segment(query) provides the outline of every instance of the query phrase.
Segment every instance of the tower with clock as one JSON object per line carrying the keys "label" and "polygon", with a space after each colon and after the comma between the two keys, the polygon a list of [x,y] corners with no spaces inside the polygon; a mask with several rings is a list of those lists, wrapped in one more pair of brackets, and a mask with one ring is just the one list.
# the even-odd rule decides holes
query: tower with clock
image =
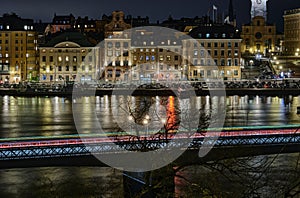
{"label": "tower with clock", "polygon": [[257,16],[261,16],[265,18],[266,21],[267,19],[267,1],[269,0],[250,0],[252,1],[251,12],[251,19],[252,19]]}

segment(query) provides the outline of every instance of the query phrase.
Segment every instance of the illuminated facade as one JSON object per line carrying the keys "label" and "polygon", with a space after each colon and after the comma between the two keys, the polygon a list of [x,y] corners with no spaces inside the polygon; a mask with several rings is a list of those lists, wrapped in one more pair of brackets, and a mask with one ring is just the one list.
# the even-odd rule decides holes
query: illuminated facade
{"label": "illuminated facade", "polygon": [[242,52],[245,53],[249,53],[253,54],[258,53],[264,54],[266,55],[271,52],[279,52],[281,48],[280,47],[280,41],[282,40],[282,36],[281,34],[277,34],[275,25],[267,24],[266,19],[261,16],[257,16],[253,18],[251,23],[247,25],[243,25],[242,28],[241,38],[243,39],[242,46]]}
{"label": "illuminated facade", "polygon": [[83,83],[87,81],[95,80],[97,77],[97,71],[99,71],[99,65],[97,64],[99,57],[99,53],[97,49],[92,46],[80,33],[76,32],[65,33],[58,36],[39,48],[40,50],[40,82],[56,82],[75,81],[73,80],[79,81]]}
{"label": "illuminated facade", "polygon": [[300,54],[300,8],[299,8],[297,9],[296,9],[285,11],[284,16],[284,37],[285,37],[284,41],[284,45],[285,49],[284,52],[288,55],[292,55],[299,56]]}
{"label": "illuminated facade", "polygon": [[38,59],[37,38],[37,34],[34,30],[33,25],[33,21],[28,19],[22,19],[15,14],[9,15],[5,14],[0,20],[0,82],[18,83],[21,81],[26,81],[37,80]]}
{"label": "illuminated facade", "polygon": [[198,41],[188,39],[183,41],[183,53],[184,59],[183,67],[188,67],[188,79],[192,80],[211,79],[221,78],[230,80],[239,79],[241,78],[241,66],[243,66],[243,62],[241,56],[241,39],[238,32],[233,26],[229,25],[218,25],[216,26],[206,26],[195,28],[190,32],[190,36]]}
{"label": "illuminated facade", "polygon": [[103,60],[105,61],[99,65],[101,65],[100,71],[101,69],[101,80],[103,80],[113,82],[128,80],[129,78],[130,72],[129,74],[129,69],[131,65],[131,54],[129,51],[131,47],[131,40],[127,37],[129,36],[126,32],[122,32],[116,33],[115,31],[114,35],[112,35],[104,40],[104,46],[101,54],[104,54]]}

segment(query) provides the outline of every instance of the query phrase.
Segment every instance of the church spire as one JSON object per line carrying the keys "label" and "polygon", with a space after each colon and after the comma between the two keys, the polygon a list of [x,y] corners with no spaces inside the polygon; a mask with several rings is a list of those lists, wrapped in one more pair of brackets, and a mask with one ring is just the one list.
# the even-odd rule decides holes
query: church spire
{"label": "church spire", "polygon": [[229,19],[231,22],[234,21],[234,16],[233,5],[232,0],[230,0],[229,3],[229,7],[228,12],[229,10],[228,16],[229,14]]}

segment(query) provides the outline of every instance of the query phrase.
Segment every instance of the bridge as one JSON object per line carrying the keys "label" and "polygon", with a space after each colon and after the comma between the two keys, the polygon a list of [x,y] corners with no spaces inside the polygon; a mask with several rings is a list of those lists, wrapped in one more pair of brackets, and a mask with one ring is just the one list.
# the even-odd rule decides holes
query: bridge
{"label": "bridge", "polygon": [[[115,133],[86,135],[64,135],[48,137],[34,137],[12,138],[0,139],[0,168],[28,167],[41,166],[108,166],[95,158],[91,153],[98,155],[124,155],[127,151],[144,152],[161,148],[168,147],[168,149],[176,148],[184,146],[181,140],[188,138],[191,140],[185,153],[174,162],[176,164],[186,164],[223,158],[268,154],[292,152],[300,152],[300,125],[287,125],[278,127],[270,126],[248,127],[242,127],[224,128],[220,133],[215,130],[210,130],[204,133],[196,133],[191,136],[168,134],[167,136],[163,134],[150,137],[135,137],[121,134],[116,135]],[[198,157],[199,148],[203,146],[204,138],[211,138],[211,143],[214,143],[214,147],[208,155],[203,158]]]}

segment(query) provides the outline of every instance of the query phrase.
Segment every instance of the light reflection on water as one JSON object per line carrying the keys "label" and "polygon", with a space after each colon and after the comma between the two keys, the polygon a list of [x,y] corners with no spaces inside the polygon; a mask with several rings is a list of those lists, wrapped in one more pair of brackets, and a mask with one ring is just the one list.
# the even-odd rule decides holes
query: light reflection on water
{"label": "light reflection on water", "polygon": [[[120,172],[115,173],[112,169],[100,168],[97,169],[85,167],[77,168],[70,167],[66,168],[39,168],[0,170],[0,197],[15,197],[22,194],[29,197],[33,191],[37,197],[46,193],[51,194],[57,192],[62,193],[56,197],[75,197],[80,194],[79,189],[83,189],[86,196],[82,195],[81,197],[92,197],[88,192],[92,191],[102,195],[108,192],[109,196],[116,197],[109,194],[117,192],[117,196],[122,190],[122,177]],[[18,97],[5,96],[0,98],[0,137],[47,136],[66,134],[76,134],[76,129],[73,118],[72,109],[72,99],[55,97],[51,98],[43,97],[26,98]],[[274,97],[230,96],[226,98],[226,113],[225,126],[250,126],[271,125],[300,124],[300,116],[296,114],[296,109],[300,104],[300,96],[296,97],[289,96],[285,97]],[[89,115],[91,111],[95,111],[100,119],[103,129],[109,131],[116,128],[116,123],[112,117],[113,113],[122,100],[122,96],[104,96],[78,99],[77,102],[84,102],[86,105],[82,112],[83,120],[82,124],[85,129],[84,133],[93,133],[95,120],[93,120],[89,117],[83,115]],[[218,99],[216,97],[211,100],[209,96],[192,98],[191,100],[198,109],[213,110],[215,102],[210,102]],[[139,97],[129,97],[133,105],[139,105]],[[91,109],[89,105],[93,101],[96,109]],[[115,190],[111,190],[109,186],[115,186]],[[280,161],[276,164],[280,167]],[[56,191],[59,187],[61,191]],[[169,105],[173,108],[174,104]]]}
{"label": "light reflection on water", "polygon": [[[52,97],[54,98],[41,97],[27,98],[19,97],[5,96],[0,98],[0,137],[44,136],[48,136],[66,134],[77,134],[73,118],[72,109],[72,101],[67,98]],[[234,96],[230,96],[226,98],[226,113],[225,126],[246,126],[275,125],[296,124],[300,124],[300,117],[296,112],[297,106],[300,106],[300,96],[296,97],[288,96],[284,97]],[[96,113],[103,129],[107,131],[111,131],[117,128],[117,122],[113,115],[117,112],[125,96],[106,96],[102,97],[86,97],[75,101],[85,103],[84,107],[80,113],[82,118],[82,125],[84,129],[83,133],[95,133],[95,121],[89,116],[92,111]],[[207,111],[215,109],[216,97],[212,98],[206,96],[202,97],[191,98],[190,101],[193,102],[196,108]],[[141,105],[140,101],[140,97],[133,97],[129,97],[132,105]],[[170,106],[179,101],[172,99]],[[91,109],[91,103],[94,103],[96,109]],[[160,97],[153,98],[158,101]],[[174,122],[174,117],[172,117],[172,122]],[[165,111],[163,108],[159,111]]]}

